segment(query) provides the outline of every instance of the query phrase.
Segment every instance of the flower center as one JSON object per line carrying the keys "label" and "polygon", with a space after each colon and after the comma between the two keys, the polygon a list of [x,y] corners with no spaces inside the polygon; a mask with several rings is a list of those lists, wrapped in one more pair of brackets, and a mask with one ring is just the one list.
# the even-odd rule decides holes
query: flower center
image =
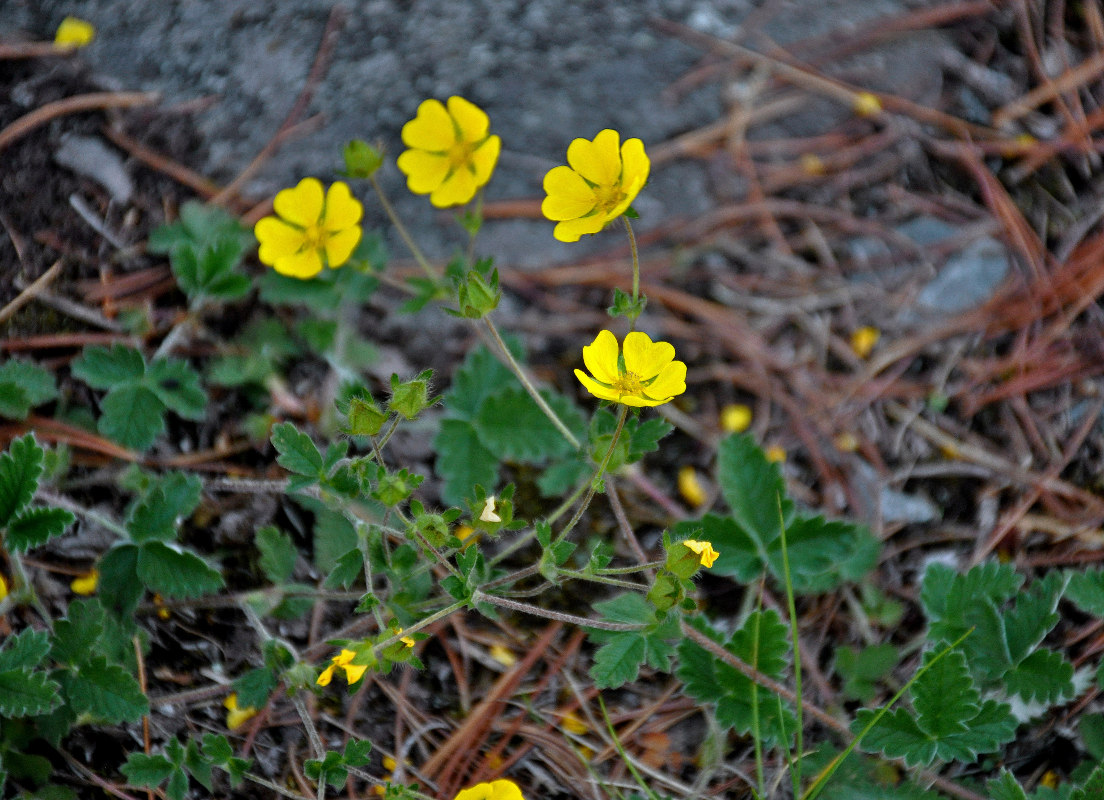
{"label": "flower center", "polygon": [[305,249],[317,250],[321,249],[325,246],[327,235],[325,231],[320,224],[315,224],[304,228],[303,235]]}
{"label": "flower center", "polygon": [[463,168],[469,165],[472,160],[472,155],[475,149],[475,143],[459,140],[448,150],[447,155],[451,168],[455,170]]}
{"label": "flower center", "polygon": [[620,374],[613,382],[612,387],[620,395],[628,395],[639,396],[643,394],[644,386],[639,376],[632,372],[626,372]]}
{"label": "flower center", "polygon": [[626,196],[620,184],[614,184],[597,186],[593,189],[598,208],[604,212],[608,212],[615,208],[622,202]]}

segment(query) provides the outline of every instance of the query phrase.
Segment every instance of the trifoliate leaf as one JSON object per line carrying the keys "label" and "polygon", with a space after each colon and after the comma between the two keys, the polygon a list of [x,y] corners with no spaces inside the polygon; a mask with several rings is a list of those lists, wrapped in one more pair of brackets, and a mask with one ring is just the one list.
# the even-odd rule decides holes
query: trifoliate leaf
{"label": "trifoliate leaf", "polygon": [[36,442],[32,434],[28,434],[12,441],[7,452],[0,455],[0,528],[8,525],[11,521],[31,500],[38,487],[38,481],[43,469],[43,452]]}
{"label": "trifoliate leaf", "polygon": [[38,666],[50,651],[49,635],[45,632],[27,628],[19,633],[8,636],[0,646],[0,671],[31,669]]}
{"label": "trifoliate leaf", "polygon": [[52,656],[57,661],[64,664],[80,664],[92,654],[104,631],[103,610],[95,600],[74,600],[69,606],[66,618],[55,622],[52,649]]}
{"label": "trifoliate leaf", "polygon": [[146,369],[143,357],[137,350],[122,344],[115,344],[109,349],[97,346],[85,347],[81,357],[72,363],[71,371],[74,376],[96,389],[109,390],[140,381],[144,375]]}
{"label": "trifoliate leaf", "polygon": [[284,422],[273,427],[271,440],[279,455],[276,462],[292,473],[315,479],[322,479],[325,475],[322,455],[309,436],[301,432],[291,422]]}
{"label": "trifoliate leaf", "polygon": [[504,386],[513,387],[518,386],[512,373],[485,347],[479,346],[470,351],[462,365],[454,374],[451,387],[442,398],[444,407],[451,417],[472,421],[478,414],[486,398],[498,391]]}
{"label": "trifoliate leaf", "polygon": [[956,649],[940,657],[936,650],[925,652],[923,663],[927,668],[915,681],[911,688],[914,706],[917,712],[916,724],[930,736],[937,739],[967,730],[966,721],[975,716],[979,709],[979,693],[973,684],[965,655]]}
{"label": "trifoliate leaf", "polygon": [[25,552],[46,543],[49,539],[62,535],[75,520],[75,515],[64,509],[39,507],[25,510],[9,523],[5,539],[6,547],[15,552]]}
{"label": "trifoliate leaf", "polygon": [[63,673],[62,682],[70,704],[77,713],[88,713],[108,724],[118,724],[124,722],[137,722],[149,709],[148,701],[135,678],[121,667],[107,663],[104,658],[96,656],[83,663],[76,672]]}
{"label": "trifoliate leaf", "polygon": [[1070,574],[1065,596],[1085,612],[1100,619],[1104,619],[1104,570],[1099,569],[1074,572]]}
{"label": "trifoliate leaf", "polygon": [[101,402],[101,416],[97,424],[98,431],[108,438],[131,449],[143,451],[149,448],[165,428],[163,416],[165,406],[154,392],[142,385],[130,384],[118,387],[108,393]]}
{"label": "trifoliate leaf", "polygon": [[137,570],[139,547],[129,543],[115,545],[103,555],[98,564],[100,575],[98,595],[103,607],[119,618],[126,618],[133,613],[144,591],[144,587],[138,577]]}
{"label": "trifoliate leaf", "polygon": [[1010,655],[1013,662],[1019,662],[1035,649],[1060,620],[1056,607],[1066,588],[1067,578],[1062,573],[1055,571],[1033,582],[1026,591],[1022,591],[1017,595],[1014,608],[1004,614],[1004,624]]}
{"label": "trifoliate leaf", "polygon": [[177,359],[157,359],[149,365],[145,378],[145,384],[158,398],[167,407],[185,419],[202,420],[206,413],[207,397],[201,386],[199,375],[187,362]]}
{"label": "trifoliate leaf", "polygon": [[472,423],[462,419],[444,419],[432,445],[437,452],[436,471],[445,481],[442,490],[442,499],[447,503],[457,505],[462,504],[466,498],[473,496],[474,487],[478,485],[492,489],[498,484],[498,458],[481,444],[479,436]]}
{"label": "trifoliate leaf", "polygon": [[678,636],[677,621],[673,616],[661,622],[656,621],[654,607],[640,594],[626,593],[594,605],[605,621],[645,625],[639,631],[608,631],[595,629],[588,632],[592,640],[605,642],[596,652],[590,674],[599,688],[615,688],[636,679],[640,668],[645,663],[657,670],[668,671],[674,648],[669,641]]}
{"label": "trifoliate leaf", "polygon": [[1062,654],[1045,648],[1036,650],[1025,658],[1011,670],[1004,675],[1003,680],[1008,691],[1019,696],[1027,702],[1037,701],[1050,705],[1062,699],[1073,695],[1073,666]]}
{"label": "trifoliate leaf", "polygon": [[12,359],[0,365],[0,416],[20,420],[25,419],[31,408],[51,401],[57,397],[56,383],[53,373],[31,362]]}
{"label": "trifoliate leaf", "polygon": [[286,583],[291,577],[294,570],[298,552],[290,536],[286,533],[273,526],[265,526],[256,531],[255,542],[260,554],[260,566],[270,581],[276,584]]}
{"label": "trifoliate leaf", "polygon": [[[569,442],[542,411],[524,389],[508,387],[485,398],[474,421],[474,427],[484,448],[497,455],[500,460],[537,461],[550,457],[566,455],[573,450]],[[560,395],[545,391],[540,394],[564,423],[580,440],[585,437],[585,427],[581,413],[568,399]]]}
{"label": "trifoliate leaf", "polygon": [[140,547],[137,564],[137,574],[147,588],[168,598],[195,598],[218,591],[224,584],[221,574],[197,555],[189,551],[176,549],[159,541],[148,541]]}
{"label": "trifoliate leaf", "polygon": [[0,670],[0,714],[10,718],[50,713],[62,703],[59,684],[49,678],[46,672],[33,672],[27,669]]}
{"label": "trifoliate leaf", "polygon": [[159,754],[149,755],[139,752],[129,754],[126,763],[120,767],[120,771],[126,776],[129,784],[134,787],[155,788],[167,779],[178,768],[164,756]]}

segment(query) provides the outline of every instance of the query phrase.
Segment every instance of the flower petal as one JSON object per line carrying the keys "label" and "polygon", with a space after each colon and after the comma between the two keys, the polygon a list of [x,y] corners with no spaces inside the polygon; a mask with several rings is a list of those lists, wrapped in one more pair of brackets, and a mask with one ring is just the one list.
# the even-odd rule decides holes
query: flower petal
{"label": "flower petal", "polygon": [[402,141],[409,147],[424,150],[442,152],[450,148],[456,142],[456,134],[452,119],[442,103],[435,99],[427,99],[419,105],[416,116],[404,125],[401,132]]}
{"label": "flower petal", "polygon": [[610,330],[602,330],[596,337],[592,344],[582,348],[584,364],[593,376],[602,383],[613,384],[619,375],[618,365],[619,345],[616,337]]}
{"label": "flower petal", "polygon": [[348,261],[360,240],[362,232],[360,226],[354,226],[328,235],[325,242],[325,250],[327,262],[330,268],[336,268]]}
{"label": "flower petal", "polygon": [[323,219],[323,227],[327,232],[340,231],[358,224],[363,216],[363,207],[359,200],[355,199],[346,183],[338,181],[331,185],[326,195],[325,207]]}
{"label": "flower petal", "polygon": [[553,234],[556,239],[563,242],[577,242],[581,235],[598,233],[604,227],[605,221],[602,215],[594,214],[577,219],[561,221],[555,226]]}
{"label": "flower petal", "polygon": [[482,187],[489,181],[499,157],[501,148],[501,138],[496,135],[489,137],[476,148],[472,155],[472,166],[474,170],[477,185]]}
{"label": "flower petal", "polygon": [[596,207],[597,201],[593,190],[579,174],[567,166],[560,166],[554,168],[547,173],[542,184],[547,195],[542,204],[542,212],[546,218],[557,221],[576,219],[587,215]]}
{"label": "flower petal", "polygon": [[686,363],[676,360],[666,365],[652,384],[645,388],[645,393],[648,397],[658,399],[659,403],[667,402],[675,396],[682,394],[686,391],[685,377],[686,373]]}
{"label": "flower petal", "polygon": [[274,210],[282,218],[294,224],[304,228],[318,223],[323,209],[323,190],[321,182],[317,179],[312,177],[301,180],[296,187],[282,190],[274,197]]}
{"label": "flower petal", "polygon": [[674,359],[675,351],[673,346],[666,342],[653,342],[647,334],[637,331],[633,331],[626,335],[624,342],[624,355],[626,371],[634,373],[642,380],[648,380],[659,375],[662,369]]}
{"label": "flower petal", "polygon": [[421,150],[412,149],[403,152],[397,159],[397,166],[407,177],[408,188],[415,194],[429,194],[438,188],[444,180],[449,171],[450,165],[446,156]]}
{"label": "flower petal", "polygon": [[477,189],[475,177],[471,171],[465,168],[461,168],[453,171],[437,189],[430,195],[430,201],[435,207],[442,208],[464,204],[471,200]]}
{"label": "flower petal", "polygon": [[621,216],[629,207],[643,186],[643,183],[638,179],[622,188],[623,197],[621,202],[607,212],[605,218],[607,222],[611,221]]}
{"label": "flower petal", "polygon": [[619,135],[617,131],[606,129],[598,133],[593,141],[582,139],[575,139],[569,146],[567,153],[568,164],[589,181],[597,185],[607,186],[617,183],[621,170],[620,154],[618,149]]}
{"label": "flower petal", "polygon": [[318,274],[323,266],[321,256],[317,250],[308,248],[295,253],[277,258],[272,265],[277,272],[281,274],[302,279],[311,278]]}
{"label": "flower petal", "polygon": [[460,139],[469,142],[479,142],[487,136],[489,129],[489,119],[487,114],[477,106],[464,98],[457,96],[453,96],[448,99],[448,113],[459,128],[461,133]]}
{"label": "flower petal", "polygon": [[254,233],[260,244],[258,255],[262,263],[272,266],[278,258],[296,253],[302,248],[305,242],[305,238],[302,231],[288,224],[275,216],[267,216],[257,222],[254,229]]}
{"label": "flower petal", "polygon": [[463,790],[456,795],[454,800],[525,800],[518,786],[508,779],[500,779],[488,783],[484,782]]}
{"label": "flower petal", "polygon": [[638,182],[637,191],[646,183],[650,170],[650,161],[644,150],[644,146],[641,140],[636,137],[625,141],[621,148],[622,169],[621,178],[622,186],[627,187]]}
{"label": "flower petal", "polygon": [[577,378],[591,394],[601,399],[617,402],[619,400],[619,396],[617,392],[599,383],[579,369],[575,369],[574,373]]}
{"label": "flower petal", "polygon": [[366,665],[360,665],[348,664],[343,666],[346,672],[346,677],[349,684],[354,684],[361,680],[361,679],[368,668]]}
{"label": "flower petal", "polygon": [[328,686],[332,680],[333,674],[335,669],[335,665],[331,664],[320,674],[316,681],[317,685],[322,686]]}

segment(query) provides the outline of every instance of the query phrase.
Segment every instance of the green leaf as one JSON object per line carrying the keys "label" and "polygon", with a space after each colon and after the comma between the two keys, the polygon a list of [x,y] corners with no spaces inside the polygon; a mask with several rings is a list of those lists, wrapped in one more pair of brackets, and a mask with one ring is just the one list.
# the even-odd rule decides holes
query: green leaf
{"label": "green leaf", "polygon": [[27,393],[17,384],[5,382],[0,382],[0,417],[17,420],[24,420],[29,414],[32,407]]}
{"label": "green leaf", "polygon": [[1035,700],[1050,705],[1073,695],[1073,665],[1060,653],[1046,649],[1039,649],[1029,655],[1003,677],[1007,690],[1029,702]]}
{"label": "green leaf", "polygon": [[928,618],[934,622],[945,617],[961,619],[964,609],[981,598],[989,599],[997,608],[1015,595],[1025,579],[1011,565],[988,562],[974,567],[965,574],[959,574],[945,565],[934,563],[929,565],[924,574],[921,591],[921,601]]}
{"label": "green leaf", "polygon": [[148,701],[135,678],[121,667],[107,663],[104,658],[96,656],[82,664],[77,672],[63,674],[63,684],[70,703],[77,713],[88,713],[110,725],[125,722],[137,722],[149,709]]}
{"label": "green leaf", "polygon": [[70,603],[66,618],[55,622],[52,649],[52,655],[55,660],[64,664],[80,664],[92,654],[97,651],[96,647],[104,631],[104,611],[95,600],[80,599]]}
{"label": "green leaf", "polygon": [[12,441],[7,452],[0,456],[0,528],[7,526],[11,521],[32,499],[38,487],[38,481],[43,469],[43,451],[37,444],[32,434],[28,433],[22,437]]}
{"label": "green leaf", "polygon": [[165,406],[153,391],[141,385],[130,384],[121,386],[109,392],[101,401],[101,416],[97,425],[99,432],[108,438],[129,448],[140,451],[148,449],[165,428],[163,416]]}
{"label": "green leaf", "polygon": [[161,403],[185,419],[202,420],[206,414],[207,397],[201,386],[199,375],[187,362],[177,359],[157,359],[149,366],[145,379],[145,386],[157,396]]}
{"label": "green leaf", "polygon": [[325,584],[326,588],[335,588],[339,586],[348,590],[362,574],[364,566],[364,556],[359,548],[354,548],[339,557],[326,579]]}
{"label": "green leaf", "polygon": [[736,520],[745,531],[764,542],[777,538],[780,523],[779,504],[781,500],[782,517],[788,525],[794,506],[786,497],[785,484],[778,464],[769,462],[750,434],[734,434],[721,441],[718,450],[718,481],[724,497]]}
{"label": "green leaf", "polygon": [[676,540],[689,538],[709,541],[719,553],[711,569],[712,574],[730,577],[741,583],[749,583],[761,574],[764,564],[756,541],[736,520],[710,513],[705,515],[701,520],[685,520],[676,524],[673,530]]}
{"label": "green leaf", "polygon": [[132,507],[125,524],[127,530],[135,543],[140,543],[157,540],[162,541],[173,541],[176,537],[176,528],[179,516],[179,508],[171,501],[162,487],[158,485]]}
{"label": "green leaf", "polygon": [[1022,660],[1038,646],[1059,621],[1057,605],[1066,588],[1067,578],[1062,573],[1055,571],[1033,582],[1027,590],[1018,594],[1014,608],[1004,614],[1004,624],[1010,656],[1014,663]]}
{"label": "green leaf", "polygon": [[48,713],[58,707],[62,701],[59,692],[60,686],[44,672],[33,672],[27,669],[0,670],[0,714],[9,717],[18,717]]}
{"label": "green leaf", "polygon": [[458,419],[446,419],[441,422],[440,430],[432,444],[437,453],[436,471],[444,480],[441,497],[447,504],[459,505],[472,496],[476,484],[490,489],[498,484],[498,458],[482,446],[478,433],[470,422]]}
{"label": "green leaf", "polygon": [[[481,443],[486,450],[497,455],[500,460],[513,460],[527,462],[536,462],[547,458],[569,454],[574,449],[523,388],[508,387],[487,397],[476,415],[474,427]],[[541,395],[569,429],[580,439],[585,438],[585,427],[581,413],[567,398],[544,390]]]}
{"label": "green leaf", "polygon": [[590,674],[597,688],[616,688],[636,679],[640,668],[645,659],[647,646],[643,635],[639,633],[622,633],[611,641],[605,643],[596,652]]}
{"label": "green leaf", "polygon": [[1075,790],[1071,795],[1071,800],[1101,800],[1104,796],[1104,765],[1097,765],[1081,787]]}
{"label": "green leaf", "polygon": [[674,648],[669,641],[678,636],[677,621],[673,615],[662,623],[657,623],[654,608],[645,598],[636,593],[627,593],[594,605],[604,619],[608,621],[647,626],[638,631],[607,631],[594,629],[587,632],[593,640],[606,642],[596,651],[590,674],[598,688],[615,688],[636,679],[640,668],[645,663],[659,671],[669,671]]}
{"label": "green leaf", "polygon": [[0,415],[13,419],[21,420],[26,418],[31,408],[54,400],[57,396],[56,383],[53,373],[31,362],[13,359],[0,365]]}
{"label": "green leaf", "polygon": [[[934,760],[937,752],[937,746],[935,740],[919,728],[909,709],[897,708],[885,714],[863,738],[860,745],[865,752],[881,753],[891,758],[902,758],[909,767],[926,766]],[[851,726],[852,731],[858,736],[876,715],[875,711],[868,709],[859,709]]]}
{"label": "green leaf", "polygon": [[1027,796],[1024,790],[1011,772],[1003,768],[998,777],[989,781],[986,786],[989,800],[1027,800]]}
{"label": "green leaf", "polygon": [[870,703],[877,691],[877,684],[888,676],[899,661],[899,649],[891,644],[881,644],[867,647],[860,650],[850,647],[841,647],[835,651],[835,669],[844,680],[842,691],[847,697]]}
{"label": "green leaf", "polygon": [[292,577],[298,553],[290,535],[281,531],[274,526],[265,526],[256,531],[255,542],[260,554],[260,565],[265,574],[272,583],[279,584],[285,583]]}
{"label": "green leaf", "polygon": [[125,543],[114,546],[101,557],[98,566],[100,573],[98,596],[104,607],[117,617],[123,618],[131,616],[145,590],[138,577],[137,568],[139,548],[133,544]]}
{"label": "green leaf", "polygon": [[25,510],[9,523],[5,540],[7,547],[14,552],[23,552],[46,543],[49,539],[62,535],[75,520],[75,516],[69,511],[61,509],[39,507]]}
{"label": "green leaf", "polygon": [[168,598],[195,598],[216,592],[224,586],[222,575],[197,555],[188,550],[176,549],[160,541],[149,541],[141,546],[138,557],[137,574],[147,588]]}
{"label": "green leaf", "polygon": [[976,716],[966,722],[968,731],[943,737],[938,743],[938,757],[945,761],[957,760],[966,763],[972,763],[979,754],[996,752],[1002,745],[1014,739],[1017,722],[1011,713],[1009,705],[991,700],[985,700]]}
{"label": "green leaf", "polygon": [[979,693],[973,684],[965,655],[956,649],[939,658],[938,651],[930,650],[924,654],[923,663],[927,668],[913,684],[910,690],[917,713],[917,726],[932,737],[937,739],[968,730],[965,722],[975,716],[979,709]]}
{"label": "green leaf", "polygon": [[156,788],[178,769],[170,760],[161,754],[148,755],[139,752],[129,754],[126,763],[120,767],[120,771],[125,775],[129,784],[134,787]]}
{"label": "green leaf", "polygon": [[279,454],[277,462],[290,472],[318,480],[325,478],[323,457],[309,436],[301,432],[291,423],[285,422],[274,426],[271,438],[272,443]]}
{"label": "green leaf", "polygon": [[242,782],[244,775],[252,765],[252,761],[233,757],[233,750],[225,736],[208,733],[204,734],[202,747],[204,755],[216,765],[228,772],[232,786],[237,787]]}
{"label": "green leaf", "polygon": [[149,237],[147,247],[150,253],[169,254],[180,245],[191,245],[198,249],[208,243],[225,239],[237,240],[242,250],[254,242],[251,230],[243,227],[237,218],[220,206],[206,204],[190,199],[180,207],[180,217],[178,221],[160,226],[152,231]]}
{"label": "green leaf", "polygon": [[0,671],[31,669],[38,666],[50,651],[49,635],[45,632],[27,628],[19,633],[8,636],[0,645]]}
{"label": "green leaf", "polygon": [[1065,596],[1085,612],[1100,619],[1104,619],[1104,570],[1099,569],[1074,572],[1070,573]]}
{"label": "green leaf", "polygon": [[85,347],[81,357],[71,364],[71,374],[96,389],[109,390],[141,381],[146,371],[144,358],[137,350],[122,344],[115,344],[109,349],[97,346]]}
{"label": "green leaf", "polygon": [[[483,346],[479,346],[470,351],[464,362],[454,375],[451,388],[443,397],[443,404],[450,416],[469,421],[473,421],[479,413],[485,400],[505,386],[514,387],[518,385],[514,376],[492,353]],[[515,348],[511,348],[515,356],[520,356]]]}
{"label": "green leaf", "polygon": [[250,670],[237,678],[233,683],[235,693],[236,691],[239,708],[261,708],[265,706],[271,693],[275,689],[277,682],[271,670],[262,667]]}

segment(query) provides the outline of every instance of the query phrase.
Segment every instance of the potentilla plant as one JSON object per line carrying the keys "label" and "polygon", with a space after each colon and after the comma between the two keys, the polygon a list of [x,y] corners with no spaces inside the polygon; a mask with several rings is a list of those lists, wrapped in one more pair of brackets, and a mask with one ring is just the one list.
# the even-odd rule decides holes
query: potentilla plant
{"label": "potentilla plant", "polygon": [[[588,402],[532,378],[519,340],[501,332],[495,318],[503,290],[492,261],[475,257],[484,188],[493,176],[502,144],[485,112],[461,97],[424,101],[401,131],[406,150],[396,160],[410,190],[439,208],[458,207],[469,247],[442,269],[425,257],[376,178],[388,160],[380,150],[358,140],[345,147],[345,182],[306,177],[275,195],[272,212],[254,225],[259,261],[273,269],[259,281],[262,300],[306,309],[297,325],[274,319],[251,325],[210,360],[197,365],[169,354],[190,326],[242,295],[247,231],[219,209],[185,205],[180,222],[156,232],[150,250],[167,254],[190,307],[189,316],[152,355],[126,344],[88,347],[72,366],[72,376],[99,393],[97,428],[120,447],[144,453],[163,438],[169,418],[202,419],[211,387],[231,387],[253,406],[242,424],[265,433],[287,478],[276,483],[201,478],[196,472],[129,469],[119,485],[133,499],[119,516],[81,504],[46,482],[64,473],[63,458],[27,434],[0,456],[0,518],[6,573],[0,576],[0,612],[38,620],[0,642],[0,782],[58,797],[49,760],[29,753],[44,743],[55,748],[78,726],[139,724],[151,711],[143,662],[149,654],[149,626],[165,623],[186,604],[230,604],[255,635],[251,666],[205,692],[225,710],[223,729],[147,737],[119,768],[125,791],[146,789],[183,800],[196,782],[215,795],[248,781],[284,797],[305,798],[343,791],[352,775],[386,798],[438,797],[435,787],[401,780],[391,754],[375,767],[372,742],[352,735],[335,750],[309,706],[344,685],[352,692],[398,665],[419,669],[434,624],[462,612],[553,620],[585,630],[593,646],[590,679],[597,690],[618,689],[648,673],[671,673],[706,716],[712,744],[700,754],[698,786],[705,787],[750,743],[754,773],[736,769],[739,797],[931,797],[922,785],[967,798],[978,794],[936,771],[997,752],[1017,734],[1012,701],[1031,704],[1037,715],[1070,700],[1083,682],[1061,652],[1045,646],[1064,596],[1088,614],[1104,618],[1104,574],[1054,575],[1022,588],[1024,578],[1007,565],[981,564],[963,575],[935,565],[924,574],[921,605],[928,631],[904,648],[873,642],[863,650],[841,648],[831,668],[846,697],[869,708],[821,710],[804,697],[797,602],[859,583],[878,562],[879,544],[864,527],[803,511],[788,495],[781,471],[745,432],[719,442],[715,477],[724,506],[675,523],[649,552],[616,498],[615,474],[653,453],[673,427],[656,410],[687,395],[687,367],[672,344],[648,335],[631,205],[647,182],[651,166],[642,141],[608,129],[570,143],[566,164],[546,173],[542,209],[559,241],[575,242],[622,220],[632,257],[609,309],[612,322],[573,354]],[[371,386],[362,367],[372,347],[354,328],[354,313],[384,281],[409,293],[408,310],[433,303],[485,334],[445,383],[428,369]],[[313,522],[311,551],[324,585],[299,583],[299,547],[290,533],[268,524],[252,530],[259,586],[243,592],[227,586],[223,567],[185,534],[204,492],[281,492]],[[23,555],[65,534],[77,519],[110,532],[113,544],[80,574],[64,618],[52,619]],[[310,744],[295,787],[277,782],[247,755],[260,719],[284,703],[294,708]],[[309,353],[324,359],[332,373],[333,427],[306,430],[272,411],[292,405],[282,379],[288,362]],[[19,420],[58,395],[52,376],[31,364],[0,365],[1,412]],[[362,230],[363,202],[355,190],[367,184],[424,273],[406,282],[387,275],[381,239]],[[330,634],[326,652],[308,651],[279,634],[281,621],[307,617],[319,601],[355,603],[355,617]],[[398,461],[388,445],[401,426],[419,436],[431,425],[441,496],[423,493],[424,477]],[[523,800],[524,774],[518,769],[456,790],[455,800]],[[709,607],[695,589],[702,569],[749,587],[741,610]],[[617,538],[583,541],[579,524],[606,493],[615,504]],[[638,769],[607,716],[596,740],[617,749],[645,798],[657,798],[655,777]],[[515,485],[501,481],[505,468],[528,464],[549,509],[519,502]],[[1066,797],[1097,797],[1104,772],[1088,764]],[[1013,774],[1002,770],[987,785],[993,798],[1027,798]],[[855,604],[872,632],[889,602],[866,591]],[[902,764],[920,783],[885,775],[884,763]],[[785,603],[766,608],[767,586],[782,589]],[[828,732],[825,744],[804,741],[808,725]],[[562,597],[589,598],[565,612]]]}

